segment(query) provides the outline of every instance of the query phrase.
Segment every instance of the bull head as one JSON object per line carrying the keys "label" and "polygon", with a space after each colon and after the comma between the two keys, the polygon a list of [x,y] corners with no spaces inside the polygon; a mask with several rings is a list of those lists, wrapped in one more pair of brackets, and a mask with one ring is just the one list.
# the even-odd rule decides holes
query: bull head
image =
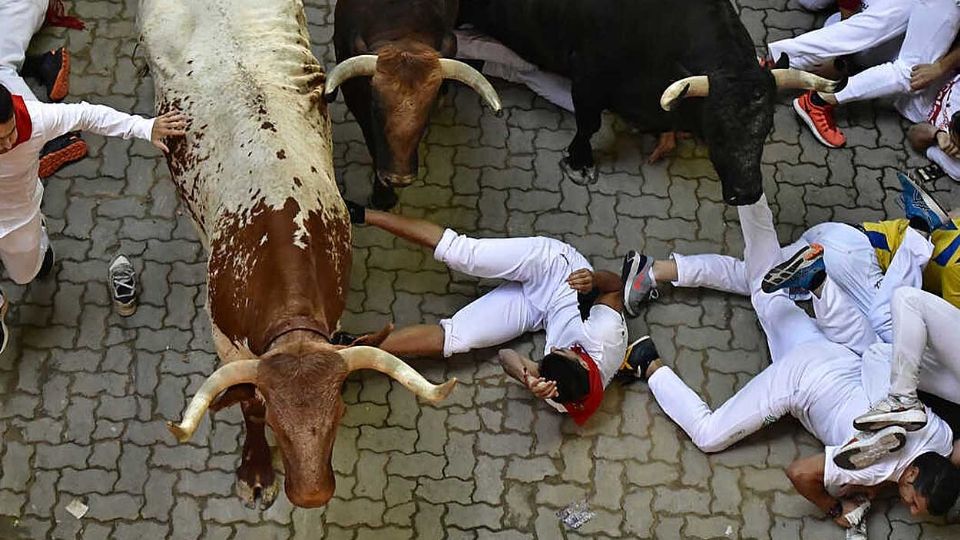
{"label": "bull head", "polygon": [[702,131],[710,152],[710,158],[721,180],[724,200],[731,205],[753,204],[762,195],[762,181],[760,165],[764,142],[772,128],[773,106],[777,90],[802,89],[833,93],[843,87],[845,81],[832,81],[797,69],[779,69],[767,70],[757,67],[745,72],[729,72],[720,70],[709,75],[691,76],[672,83],[662,94],[660,104],[665,111],[673,111],[684,98],[699,97],[707,98],[702,105]]}
{"label": "bull head", "polygon": [[437,403],[451,392],[457,381],[455,377],[440,385],[433,385],[403,361],[377,347],[359,346],[335,350],[324,344],[299,344],[295,351],[281,349],[267,353],[262,359],[238,360],[225,364],[209,376],[188,405],[179,424],[168,423],[168,428],[180,443],[189,440],[205,413],[218,396],[239,385],[252,385],[256,388],[255,399],[261,400],[266,408],[266,424],[273,430],[282,455],[285,469],[285,490],[291,502],[300,507],[315,507],[325,505],[334,493],[335,482],[331,464],[332,450],[339,421],[345,409],[340,393],[341,385],[351,371],[370,368],[385,373],[428,402]]}
{"label": "bull head", "polygon": [[364,132],[376,167],[378,179],[387,186],[402,187],[408,185],[416,179],[418,171],[418,147],[427,125],[431,108],[436,99],[442,82],[448,79],[460,81],[478,92],[490,108],[499,113],[502,107],[498,95],[490,83],[476,70],[463,62],[441,57],[436,49],[415,41],[389,42],[378,49],[376,54],[362,54],[346,59],[328,73],[325,92],[329,100],[341,84],[358,77],[370,77],[370,132]]}

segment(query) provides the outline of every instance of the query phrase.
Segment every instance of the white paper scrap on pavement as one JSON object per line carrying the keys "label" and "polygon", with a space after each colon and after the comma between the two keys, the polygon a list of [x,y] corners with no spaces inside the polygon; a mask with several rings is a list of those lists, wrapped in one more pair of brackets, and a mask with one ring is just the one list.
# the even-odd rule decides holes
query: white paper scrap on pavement
{"label": "white paper scrap on pavement", "polygon": [[77,519],[81,518],[85,515],[88,510],[88,506],[79,499],[75,498],[66,506],[66,510]]}

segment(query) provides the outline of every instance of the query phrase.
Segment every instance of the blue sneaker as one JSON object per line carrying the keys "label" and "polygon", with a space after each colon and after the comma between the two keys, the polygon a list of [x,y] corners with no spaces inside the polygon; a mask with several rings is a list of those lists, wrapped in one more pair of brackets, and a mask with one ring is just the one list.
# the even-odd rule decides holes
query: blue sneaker
{"label": "blue sneaker", "polygon": [[654,258],[630,250],[626,255],[623,262],[621,277],[624,284],[623,301],[625,310],[630,317],[638,316],[641,304],[647,300],[658,298],[659,294],[656,288],[657,282],[651,277],[651,269],[654,263]]}
{"label": "blue sneaker", "polygon": [[897,175],[902,187],[902,199],[906,218],[912,222],[920,221],[926,225],[928,233],[940,228],[950,221],[948,214],[931,195],[917,183],[902,172],[898,172]]}
{"label": "blue sneaker", "polygon": [[816,289],[822,282],[826,274],[823,258],[823,245],[813,243],[799,251],[787,260],[773,267],[763,278],[761,288],[763,292],[770,293],[787,288],[798,288],[808,290]]}

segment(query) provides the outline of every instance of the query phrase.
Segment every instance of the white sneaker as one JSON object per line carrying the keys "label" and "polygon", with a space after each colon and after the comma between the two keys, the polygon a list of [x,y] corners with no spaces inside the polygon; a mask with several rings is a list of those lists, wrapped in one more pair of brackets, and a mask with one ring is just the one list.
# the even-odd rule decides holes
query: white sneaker
{"label": "white sneaker", "polygon": [[9,332],[5,322],[5,317],[9,306],[6,298],[1,288],[0,291],[0,354],[2,354],[7,345],[9,337]]}
{"label": "white sneaker", "polygon": [[899,426],[890,426],[875,433],[862,433],[843,446],[834,457],[834,463],[839,467],[846,470],[860,470],[874,463],[886,455],[901,450],[906,443],[906,430]]}
{"label": "white sneaker", "polygon": [[924,405],[916,399],[905,399],[895,395],[891,395],[883,400],[873,405],[870,410],[856,418],[854,422],[855,429],[862,431],[876,431],[889,426],[899,426],[908,431],[915,431],[925,426],[927,421]]}
{"label": "white sneaker", "polygon": [[850,528],[846,529],[846,540],[867,540],[866,521],[866,514],[870,508],[871,504],[868,500],[844,516],[847,522],[851,524]]}
{"label": "white sneaker", "polygon": [[119,314],[126,317],[134,314],[137,308],[137,282],[135,269],[128,259],[122,255],[118,255],[111,263],[109,267],[109,277],[113,302]]}

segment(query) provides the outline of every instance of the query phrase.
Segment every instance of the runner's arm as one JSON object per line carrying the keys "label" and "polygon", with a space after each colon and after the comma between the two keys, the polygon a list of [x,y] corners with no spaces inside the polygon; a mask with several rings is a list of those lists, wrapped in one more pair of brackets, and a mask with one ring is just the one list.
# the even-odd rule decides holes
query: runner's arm
{"label": "runner's arm", "polygon": [[786,473],[798,492],[828,515],[840,501],[829,494],[824,484],[825,453],[815,455],[793,461],[788,467]]}
{"label": "runner's arm", "polygon": [[579,269],[570,274],[567,281],[571,288],[582,294],[586,294],[595,289],[600,293],[594,303],[606,305],[619,312],[623,311],[622,297],[623,283],[619,276],[609,271],[598,271],[594,272],[587,269]]}

